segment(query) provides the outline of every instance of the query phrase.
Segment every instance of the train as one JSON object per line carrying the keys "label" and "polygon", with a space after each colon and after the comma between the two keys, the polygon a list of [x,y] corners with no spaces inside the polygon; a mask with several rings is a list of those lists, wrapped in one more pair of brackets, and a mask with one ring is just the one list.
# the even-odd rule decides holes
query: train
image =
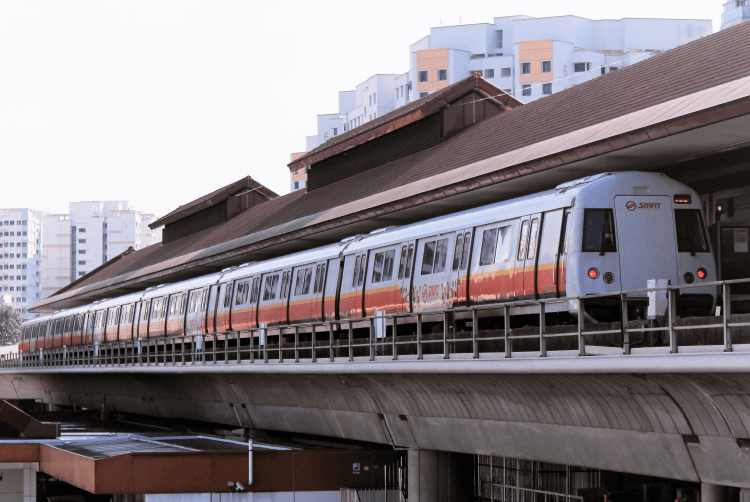
{"label": "train", "polygon": [[[340,242],[263,261],[247,263],[218,272],[58,312],[23,323],[19,351],[23,353],[44,348],[161,337],[246,331],[305,323],[342,321],[394,314],[433,313],[455,308],[543,299],[568,298],[646,289],[648,279],[665,279],[674,285],[694,284],[677,297],[680,313],[708,314],[717,302],[717,289],[708,283],[716,279],[716,267],[698,193],[660,173],[621,172],[603,173],[564,183],[550,190],[397,227],[390,227],[350,237]],[[610,316],[620,307],[615,296],[586,301],[586,315],[593,320]],[[577,315],[562,303],[560,315]],[[647,301],[644,293],[635,293],[632,300]]]}

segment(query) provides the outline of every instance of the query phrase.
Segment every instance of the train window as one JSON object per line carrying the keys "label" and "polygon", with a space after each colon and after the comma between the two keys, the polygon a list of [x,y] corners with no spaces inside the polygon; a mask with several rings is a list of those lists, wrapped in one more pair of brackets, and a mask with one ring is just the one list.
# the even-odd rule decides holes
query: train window
{"label": "train window", "polygon": [[318,293],[319,289],[319,286],[321,282],[321,265],[318,265],[316,268],[315,281],[313,291],[314,293]]}
{"label": "train window", "polygon": [[435,266],[433,270],[433,273],[443,272],[446,267],[449,239],[443,239],[437,242],[437,248],[435,262]]}
{"label": "train window", "polygon": [[231,284],[229,283],[224,283],[226,284],[222,285],[223,289],[223,293],[224,297],[223,306],[224,309],[228,309],[230,307],[231,303]]}
{"label": "train window", "polygon": [[395,262],[395,250],[388,250],[385,254],[385,258],[383,270],[383,276],[382,281],[389,281],[392,279],[394,260]]}
{"label": "train window", "polygon": [[402,246],[401,251],[399,267],[398,275],[398,279],[403,279],[406,263],[406,258],[407,248],[406,246]]}
{"label": "train window", "polygon": [[414,249],[414,245],[409,245],[409,246],[406,263],[406,268],[404,278],[408,279],[410,277],[413,264],[414,252],[413,254]]}
{"label": "train window", "polygon": [[519,247],[518,251],[517,260],[520,261],[524,260],[527,250],[528,241],[529,233],[529,221],[524,221],[522,225],[520,234],[519,243]]}
{"label": "train window", "polygon": [[244,281],[237,284],[236,288],[236,292],[235,305],[241,305],[245,303],[248,297],[249,285],[249,281]]}
{"label": "train window", "polygon": [[530,236],[530,242],[528,247],[527,258],[530,260],[535,258],[536,251],[538,242],[539,226],[539,219],[532,220]]}
{"label": "train window", "polygon": [[567,254],[568,250],[568,245],[570,234],[570,229],[572,222],[571,211],[566,211],[564,215],[564,221],[563,225],[564,231],[563,239],[561,245],[561,249],[560,254]]}
{"label": "train window", "polygon": [[381,282],[382,276],[383,264],[385,252],[380,252],[375,254],[374,258],[372,276],[372,282],[375,283]]}
{"label": "train window", "polygon": [[82,320],[82,316],[78,315],[80,316],[76,316],[75,321],[74,328],[74,332],[79,332],[81,329]]}
{"label": "train window", "polygon": [[700,210],[696,209],[675,209],[675,217],[677,236],[678,252],[702,253],[709,252],[708,244],[706,239]]}
{"label": "train window", "polygon": [[209,291],[208,289],[204,289],[202,293],[202,300],[201,311],[204,312],[207,310],[209,297]]}
{"label": "train window", "polygon": [[[309,278],[311,275],[311,267],[308,268],[297,270],[297,277],[295,283],[295,287],[294,296],[298,296],[309,293]],[[307,284],[307,291],[305,291],[305,284]]]}
{"label": "train window", "polygon": [[489,265],[494,263],[497,240],[497,228],[493,229],[483,231],[483,237],[479,265]]}
{"label": "train window", "polygon": [[614,218],[612,209],[586,209],[584,215],[584,224],[583,247],[583,252],[616,252],[616,243],[614,231]]}
{"label": "train window", "polygon": [[289,289],[291,282],[291,271],[282,273],[281,285],[281,289],[280,298],[284,299],[288,297]]}
{"label": "train window", "polygon": [[265,287],[263,300],[266,301],[275,299],[279,276],[279,274],[274,274],[276,275],[266,277]]}
{"label": "train window", "polygon": [[471,233],[467,232],[464,236],[464,249],[462,255],[461,263],[460,268],[462,271],[467,269],[470,252],[471,246]]}
{"label": "train window", "polygon": [[434,262],[436,245],[436,241],[433,241],[425,243],[423,254],[423,260],[421,270],[421,275],[427,275],[432,273],[433,266]]}
{"label": "train window", "polygon": [[146,322],[149,318],[150,301],[147,301],[143,303],[142,308],[142,314],[141,318]]}
{"label": "train window", "polygon": [[313,293],[318,293],[323,292],[325,284],[326,270],[326,263],[320,265],[320,273],[319,282],[316,278],[316,286]]}
{"label": "train window", "polygon": [[455,271],[459,268],[461,260],[461,255],[463,251],[463,241],[464,237],[463,234],[459,234],[456,238],[454,253],[454,257],[452,266],[452,270]]}
{"label": "train window", "polygon": [[368,255],[365,254],[361,255],[360,265],[358,277],[358,286],[362,286],[364,281],[365,274],[367,265],[367,256]]}
{"label": "train window", "polygon": [[255,303],[258,299],[259,295],[261,281],[261,277],[256,277],[253,281],[253,286],[251,298],[251,303]]}
{"label": "train window", "polygon": [[510,257],[511,242],[510,239],[512,226],[508,225],[509,226],[500,227],[498,230],[497,244],[495,258],[495,263],[500,263],[507,262]]}
{"label": "train window", "polygon": [[355,262],[353,272],[352,287],[356,287],[357,285],[357,278],[360,265],[361,256],[357,256]]}

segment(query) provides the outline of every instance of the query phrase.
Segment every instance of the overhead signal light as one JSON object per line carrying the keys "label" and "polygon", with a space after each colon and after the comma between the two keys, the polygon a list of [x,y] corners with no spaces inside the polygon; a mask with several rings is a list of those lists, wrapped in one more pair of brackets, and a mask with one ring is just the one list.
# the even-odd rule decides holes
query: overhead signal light
{"label": "overhead signal light", "polygon": [[674,202],[677,204],[689,204],[692,202],[691,195],[689,194],[676,194],[674,197]]}

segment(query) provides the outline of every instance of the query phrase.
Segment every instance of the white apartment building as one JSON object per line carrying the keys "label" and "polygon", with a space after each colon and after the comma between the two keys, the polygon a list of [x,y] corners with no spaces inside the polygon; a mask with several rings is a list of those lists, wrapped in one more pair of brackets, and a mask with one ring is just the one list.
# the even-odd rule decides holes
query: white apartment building
{"label": "white apartment building", "polygon": [[132,247],[136,250],[161,241],[161,229],[151,230],[147,225],[155,220],[155,215],[137,211],[131,207],[127,201],[86,201],[69,203],[69,214],[59,215],[50,214],[44,216],[42,264],[42,298],[46,297]]}
{"label": "white apartment building", "polygon": [[[410,46],[410,70],[400,75],[374,75],[351,91],[339,92],[339,113],[318,116],[318,134],[306,137],[306,152],[314,149],[332,137],[445,87],[476,73],[523,102],[529,102],[627,66],[712,32],[711,20],[649,19],[592,20],[576,16],[537,18],[526,16],[495,17],[494,22],[432,28],[430,34]],[[292,174],[292,190],[304,188],[305,183],[300,173]],[[731,8],[749,9],[750,0],[742,0],[725,4],[741,4]]]}
{"label": "white apartment building", "polygon": [[721,30],[730,27],[748,20],[750,20],[750,0],[733,0],[723,3],[723,10],[721,20]]}
{"label": "white apartment building", "polygon": [[43,213],[24,208],[16,209],[0,209],[0,295],[8,303],[20,311],[24,318],[29,317],[28,310],[41,299],[40,277],[42,217]]}

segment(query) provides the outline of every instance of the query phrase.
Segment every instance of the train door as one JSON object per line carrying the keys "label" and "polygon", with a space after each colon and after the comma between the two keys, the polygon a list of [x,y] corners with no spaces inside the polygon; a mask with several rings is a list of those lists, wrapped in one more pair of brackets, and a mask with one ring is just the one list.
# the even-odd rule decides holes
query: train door
{"label": "train door", "polygon": [[255,307],[257,296],[253,294],[253,285],[259,282],[259,278],[245,277],[247,278],[238,279],[235,284],[235,292],[231,308],[231,326],[234,331],[240,331],[256,327],[256,311]]}
{"label": "train door", "polygon": [[[307,265],[293,269],[293,279],[291,283],[291,297],[289,300],[288,316],[291,323],[295,323],[306,322],[312,320],[313,316],[315,300],[312,290],[313,286],[313,276],[315,265]],[[319,279],[320,266],[318,263],[317,268],[318,277]]]}
{"label": "train door", "polygon": [[412,280],[417,242],[414,240],[403,243],[400,247],[399,254],[399,261],[397,277],[397,282],[400,288],[401,306],[400,312],[404,313],[411,312],[412,306]]}
{"label": "train door", "polygon": [[215,331],[216,325],[216,315],[218,304],[218,295],[219,285],[212,285],[209,290],[209,294],[207,300],[207,305],[204,310],[205,320],[203,328],[203,333],[211,333]]}
{"label": "train door", "polygon": [[417,258],[414,281],[418,288],[419,297],[414,300],[419,306],[417,310],[423,311],[428,310],[437,310],[445,308],[448,303],[448,282],[450,275],[450,265],[447,260],[457,234],[451,233],[425,239],[418,247],[419,251]]}
{"label": "train door", "polygon": [[315,279],[313,285],[313,308],[312,312],[314,320],[322,320],[324,316],[323,308],[325,288],[327,272],[327,261],[324,261],[316,265],[315,270]]}
{"label": "train door", "polygon": [[515,295],[517,299],[526,299],[533,298],[535,294],[535,285],[536,259],[538,248],[538,238],[541,221],[541,214],[537,214],[521,218],[521,227],[516,256],[516,264],[514,272],[514,285]]}
{"label": "train door", "polygon": [[232,303],[233,282],[231,281],[220,284],[218,303],[216,308],[215,323],[215,332],[219,333],[220,332],[228,331],[231,329],[230,320],[231,303]]}
{"label": "train door", "polygon": [[[612,271],[617,265],[615,252],[619,251],[619,259],[621,286],[624,291],[646,288],[648,279],[669,279],[674,284],[678,284],[676,259],[677,251],[671,199],[665,196],[616,196],[615,201],[616,231],[618,243],[614,239],[614,232],[607,220],[611,220],[611,210],[603,209],[586,209],[585,244],[591,244],[599,238],[602,258],[598,260],[601,264],[601,274]],[[611,256],[606,258],[605,253]]]}
{"label": "train door", "polygon": [[282,274],[281,270],[262,275],[262,295],[259,303],[258,312],[258,323],[260,327],[264,328],[268,326],[275,325],[285,321],[286,319],[287,302],[282,302],[279,297],[280,281]]}
{"label": "train door", "polygon": [[71,338],[71,345],[75,346],[76,345],[80,345],[82,342],[82,336],[84,315],[75,315],[75,321],[73,327]]}
{"label": "train door", "polygon": [[400,283],[395,265],[400,247],[393,245],[388,247],[370,251],[371,264],[368,268],[369,275],[366,281],[367,285],[364,295],[365,315],[370,316],[380,316],[402,312],[402,302]]}
{"label": "train door", "polygon": [[467,270],[471,252],[472,234],[473,229],[469,228],[457,232],[454,245],[453,257],[451,267],[449,286],[449,307],[467,306],[468,292],[468,279]]}
{"label": "train door", "polygon": [[76,318],[75,316],[71,316],[66,318],[63,334],[62,345],[65,346],[71,346],[71,340],[73,324]]}
{"label": "train door", "polygon": [[364,316],[363,293],[365,285],[367,269],[368,253],[364,252],[356,256],[354,263],[351,280],[351,288],[349,294],[349,307],[348,318],[359,318]]}
{"label": "train door", "polygon": [[547,298],[556,297],[558,292],[558,263],[560,251],[560,246],[564,212],[561,208],[560,210],[544,213],[543,226],[541,232],[537,263],[536,284],[536,290],[539,298]]}
{"label": "train door", "polygon": [[323,285],[324,291],[322,295],[322,305],[323,319],[328,321],[337,320],[337,292],[341,277],[341,261],[338,259],[331,259],[326,263],[327,267]]}
{"label": "train door", "polygon": [[556,274],[555,278],[556,280],[557,291],[559,296],[566,296],[567,286],[567,263],[570,250],[570,236],[572,224],[572,210],[566,209],[564,212],[562,226],[563,232],[561,236],[559,247]]}
{"label": "train door", "polygon": [[137,338],[148,338],[148,327],[150,316],[150,309],[152,300],[148,299],[141,302],[140,303],[139,315],[138,320],[138,326],[136,334]]}

